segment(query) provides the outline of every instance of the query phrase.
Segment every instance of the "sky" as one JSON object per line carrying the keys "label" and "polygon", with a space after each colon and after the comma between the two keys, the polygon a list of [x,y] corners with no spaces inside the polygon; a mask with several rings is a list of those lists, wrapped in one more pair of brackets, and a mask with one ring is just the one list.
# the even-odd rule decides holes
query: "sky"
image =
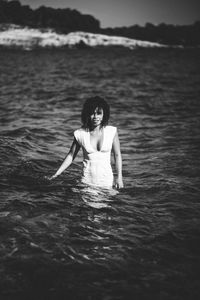
{"label": "sky", "polygon": [[200,0],[19,0],[21,4],[29,6],[34,9],[42,5],[57,8],[68,8],[75,9],[82,13],[91,15],[98,19],[102,28],[109,27],[114,27],[129,26],[137,24],[141,26],[145,25],[148,22],[156,25],[161,23],[183,25],[193,24],[196,21],[200,20]]}

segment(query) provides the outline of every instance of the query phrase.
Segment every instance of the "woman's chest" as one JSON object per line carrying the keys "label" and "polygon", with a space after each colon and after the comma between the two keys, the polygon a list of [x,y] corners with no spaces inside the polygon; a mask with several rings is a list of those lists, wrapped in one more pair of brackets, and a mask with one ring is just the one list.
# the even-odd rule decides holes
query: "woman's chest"
{"label": "woman's chest", "polygon": [[99,132],[90,132],[89,135],[89,140],[88,142],[94,150],[99,151],[101,151],[103,145],[104,137],[104,131],[102,130]]}
{"label": "woman's chest", "polygon": [[87,153],[100,152],[104,152],[111,151],[112,145],[112,139],[110,138],[109,137],[105,129],[100,133],[96,134],[89,132],[85,132],[83,140],[83,145],[82,145],[84,149]]}

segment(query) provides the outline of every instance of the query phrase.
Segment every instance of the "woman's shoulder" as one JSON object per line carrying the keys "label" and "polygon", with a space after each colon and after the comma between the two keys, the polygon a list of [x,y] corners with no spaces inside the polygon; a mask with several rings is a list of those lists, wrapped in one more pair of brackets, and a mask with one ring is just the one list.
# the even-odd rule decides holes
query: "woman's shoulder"
{"label": "woman's shoulder", "polygon": [[85,136],[86,130],[83,128],[78,128],[80,129],[76,129],[74,132],[74,136],[77,141],[80,145],[82,144],[85,138]]}
{"label": "woman's shoulder", "polygon": [[84,131],[84,129],[83,128],[79,128],[74,131],[74,135],[76,138],[80,136],[81,136]]}
{"label": "woman's shoulder", "polygon": [[105,127],[107,131],[114,132],[118,131],[117,130],[117,127],[109,125],[108,125]]}
{"label": "woman's shoulder", "polygon": [[82,127],[77,129],[73,132],[75,133],[78,133],[85,132],[85,128],[84,130]]}
{"label": "woman's shoulder", "polygon": [[85,136],[89,131],[82,127],[80,128],[79,128],[74,131],[74,135],[77,136]]}
{"label": "woman's shoulder", "polygon": [[108,124],[105,128],[108,134],[114,137],[117,131],[117,127],[109,125]]}

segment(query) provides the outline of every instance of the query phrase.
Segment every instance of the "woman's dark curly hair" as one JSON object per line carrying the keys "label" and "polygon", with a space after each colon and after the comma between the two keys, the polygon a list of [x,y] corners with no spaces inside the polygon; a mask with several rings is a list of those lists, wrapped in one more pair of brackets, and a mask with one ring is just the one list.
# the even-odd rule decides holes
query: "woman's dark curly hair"
{"label": "woman's dark curly hair", "polygon": [[108,123],[109,118],[110,114],[110,108],[107,102],[102,98],[98,96],[93,96],[95,97],[88,98],[84,104],[83,107],[81,117],[82,123],[82,127],[85,129],[90,130],[91,128],[91,124],[90,117],[94,112],[96,108],[102,109],[103,111],[103,119],[101,125],[103,127],[107,125]]}

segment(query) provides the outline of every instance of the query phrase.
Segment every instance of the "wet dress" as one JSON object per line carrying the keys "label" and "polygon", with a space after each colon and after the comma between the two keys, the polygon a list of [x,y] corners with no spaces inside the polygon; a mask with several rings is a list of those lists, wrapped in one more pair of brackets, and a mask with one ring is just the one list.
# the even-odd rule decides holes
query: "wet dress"
{"label": "wet dress", "polygon": [[99,151],[93,148],[90,141],[90,132],[82,128],[75,131],[74,134],[76,140],[81,147],[83,151],[83,168],[81,182],[85,184],[94,185],[108,188],[112,187],[113,183],[113,174],[111,166],[111,152],[113,140],[116,134],[117,128],[113,126],[106,126],[102,128],[103,132],[103,140],[101,149]]}

